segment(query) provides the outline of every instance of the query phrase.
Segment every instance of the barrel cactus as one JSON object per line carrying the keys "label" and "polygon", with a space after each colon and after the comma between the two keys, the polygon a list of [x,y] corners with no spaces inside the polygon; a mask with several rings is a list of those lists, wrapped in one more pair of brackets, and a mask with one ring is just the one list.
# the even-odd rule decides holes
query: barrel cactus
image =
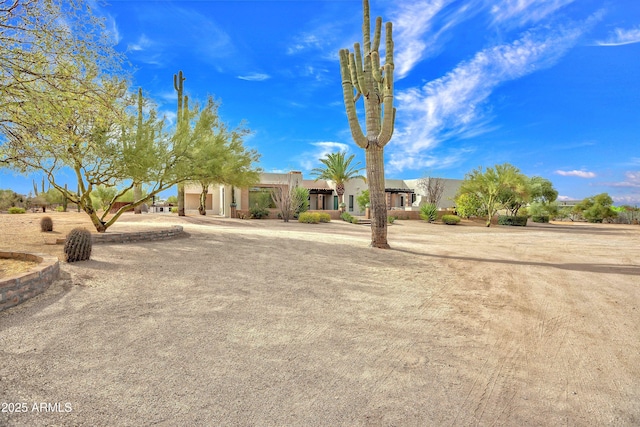
{"label": "barrel cactus", "polygon": [[53,222],[50,216],[44,216],[43,218],[42,216],[40,223],[40,227],[42,232],[49,232],[53,231]]}
{"label": "barrel cactus", "polygon": [[84,228],[75,228],[69,232],[65,243],[64,250],[67,262],[69,263],[78,261],[89,260],[90,258],[92,247],[92,237],[90,232]]}

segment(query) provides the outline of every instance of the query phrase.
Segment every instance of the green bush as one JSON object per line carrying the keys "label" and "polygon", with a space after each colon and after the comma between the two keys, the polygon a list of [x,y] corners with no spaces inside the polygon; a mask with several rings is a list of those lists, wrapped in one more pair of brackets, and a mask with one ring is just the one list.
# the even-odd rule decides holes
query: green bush
{"label": "green bush", "polygon": [[429,222],[433,222],[436,220],[437,216],[437,207],[435,204],[431,203],[425,203],[427,204],[423,204],[420,208],[420,218],[424,220]]}
{"label": "green bush", "polygon": [[389,224],[393,224],[397,218],[398,217],[392,216],[388,216],[387,219]]}
{"label": "green bush", "polygon": [[327,223],[331,221],[331,217],[330,214],[326,213],[318,213],[320,222]]}
{"label": "green bush", "polygon": [[319,213],[311,212],[304,212],[299,214],[298,219],[299,222],[304,223],[316,224],[320,222],[320,215]]}
{"label": "green bush", "polygon": [[13,206],[15,207],[9,207],[8,212],[10,214],[22,214],[26,213],[26,210],[23,208]]}
{"label": "green bush", "polygon": [[250,218],[259,219],[265,218],[269,216],[269,211],[267,208],[257,205],[249,209]]}
{"label": "green bush", "polygon": [[533,222],[540,223],[549,223],[550,217],[547,215],[533,215],[531,218]]}
{"label": "green bush", "polygon": [[479,217],[486,215],[486,210],[482,206],[482,202],[476,194],[472,193],[464,193],[456,196],[455,201],[455,210],[459,216],[464,218]]}
{"label": "green bush", "polygon": [[65,210],[64,206],[59,206],[57,207],[56,207],[55,211],[58,212],[65,212]]}
{"label": "green bush", "polygon": [[447,224],[448,225],[454,225],[458,224],[461,220],[457,215],[443,215],[442,218],[443,223]]}
{"label": "green bush", "polygon": [[352,222],[353,216],[347,212],[343,212],[340,216],[341,219],[347,222]]}
{"label": "green bush", "polygon": [[358,224],[359,221],[357,217],[353,217],[352,215],[351,222],[353,224]]}
{"label": "green bush", "polygon": [[178,207],[171,207],[171,213],[178,213]]}
{"label": "green bush", "polygon": [[528,217],[524,216],[513,216],[499,215],[498,218],[498,225],[517,226],[526,226]]}

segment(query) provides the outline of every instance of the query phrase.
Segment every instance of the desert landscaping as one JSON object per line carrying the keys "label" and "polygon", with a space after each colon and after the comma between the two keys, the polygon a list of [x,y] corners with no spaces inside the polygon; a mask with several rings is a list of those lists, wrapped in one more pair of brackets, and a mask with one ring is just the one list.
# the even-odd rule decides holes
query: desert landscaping
{"label": "desert landscaping", "polygon": [[[604,425],[631,426],[640,424],[640,228],[630,225],[562,223],[486,228],[466,220],[456,226],[397,220],[389,229],[390,250],[369,249],[370,228],[340,221],[313,225],[267,220],[242,220],[213,217],[127,214],[107,233],[182,225],[187,236],[167,241],[94,245],[91,260],[61,265],[61,278],[43,294],[0,313],[0,403],[0,425],[381,425]],[[42,214],[0,215],[0,248],[62,255],[61,245],[49,244],[78,223],[90,228],[86,214],[53,212],[54,234],[42,233],[37,225]]]}

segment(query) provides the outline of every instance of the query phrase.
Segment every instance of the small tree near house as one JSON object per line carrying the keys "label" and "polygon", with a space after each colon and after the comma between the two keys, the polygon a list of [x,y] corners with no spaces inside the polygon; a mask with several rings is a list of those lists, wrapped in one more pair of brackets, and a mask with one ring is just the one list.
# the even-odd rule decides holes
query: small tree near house
{"label": "small tree near house", "polygon": [[443,194],[444,190],[444,179],[440,178],[425,177],[418,180],[418,186],[422,191],[425,196],[424,198],[426,203],[433,204],[437,207],[439,204]]}

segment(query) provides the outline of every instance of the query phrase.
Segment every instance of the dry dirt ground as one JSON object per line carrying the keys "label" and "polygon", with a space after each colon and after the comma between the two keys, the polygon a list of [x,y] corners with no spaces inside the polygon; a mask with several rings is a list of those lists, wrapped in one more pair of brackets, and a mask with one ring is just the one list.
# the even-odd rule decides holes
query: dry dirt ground
{"label": "dry dirt ground", "polygon": [[[369,228],[337,221],[316,225],[292,223],[151,215],[127,215],[117,227],[133,229],[181,223],[190,236],[172,241],[95,246],[91,261],[62,265],[63,277],[43,295],[0,314],[0,425],[77,425],[108,426],[173,425],[308,426],[318,425],[425,426],[509,425],[640,426],[640,226],[561,224],[514,227],[448,226],[401,220],[389,228],[390,251],[368,248]],[[35,245],[27,236],[45,241],[38,229],[39,215],[0,215],[0,249],[20,247],[56,251],[59,247]],[[60,231],[64,222],[83,220],[82,214],[52,214]],[[20,236],[19,242],[8,244],[12,235]]]}

